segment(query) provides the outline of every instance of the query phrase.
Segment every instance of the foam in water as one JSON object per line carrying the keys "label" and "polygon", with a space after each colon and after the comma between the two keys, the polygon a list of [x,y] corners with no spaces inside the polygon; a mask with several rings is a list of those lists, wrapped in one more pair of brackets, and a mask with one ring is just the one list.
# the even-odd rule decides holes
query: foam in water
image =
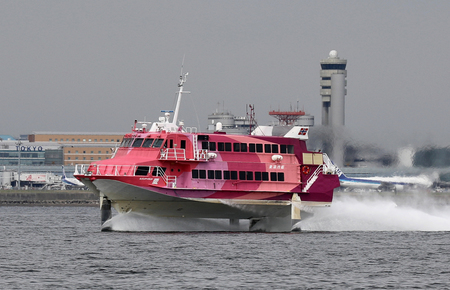
{"label": "foam in water", "polygon": [[248,231],[249,225],[247,221],[240,220],[239,225],[230,225],[229,220],[213,219],[176,218],[154,217],[131,212],[130,213],[118,214],[104,224],[103,227],[108,227],[115,231],[133,231],[156,232],[174,232],[205,231]]}
{"label": "foam in water", "polygon": [[348,196],[337,196],[329,208],[314,208],[314,217],[304,220],[299,223],[300,229],[308,231],[450,231],[450,205],[436,203],[436,200],[430,201],[426,193],[418,194],[412,194],[404,196],[400,199],[396,196],[383,196],[373,193],[369,193],[364,197],[360,196],[356,197]]}

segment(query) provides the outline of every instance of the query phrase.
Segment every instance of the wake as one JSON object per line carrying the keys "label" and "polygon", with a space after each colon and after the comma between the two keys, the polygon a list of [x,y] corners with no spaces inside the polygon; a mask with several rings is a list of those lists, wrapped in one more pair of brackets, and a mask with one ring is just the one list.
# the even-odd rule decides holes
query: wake
{"label": "wake", "polygon": [[314,208],[314,217],[301,221],[299,224],[303,231],[450,231],[450,205],[447,203],[448,199],[440,200],[429,196],[426,192],[420,193],[405,193],[400,196],[396,195],[381,195],[377,193],[363,193],[359,196],[341,195],[336,195],[330,208]]}

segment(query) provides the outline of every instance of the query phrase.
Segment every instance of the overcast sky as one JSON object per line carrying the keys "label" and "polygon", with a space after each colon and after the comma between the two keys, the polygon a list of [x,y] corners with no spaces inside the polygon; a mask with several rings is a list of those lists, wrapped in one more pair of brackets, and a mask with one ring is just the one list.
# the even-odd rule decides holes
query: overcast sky
{"label": "overcast sky", "polygon": [[267,114],[270,109],[286,110],[298,106],[314,116],[316,125],[321,124],[320,60],[327,58],[330,50],[337,50],[340,57],[348,60],[347,70],[346,127],[355,139],[394,146],[434,144],[440,146],[450,146],[450,135],[447,128],[450,123],[450,1],[180,1],[4,1],[0,2],[0,134],[20,135],[40,131],[128,132],[135,119],[151,121],[161,115],[160,109],[173,109],[182,60],[185,54],[184,71],[189,73],[185,89],[192,92],[183,99],[180,115],[187,125],[207,128],[207,114],[224,108],[239,116],[245,115],[247,104],[255,104],[257,122],[264,125],[273,119]]}

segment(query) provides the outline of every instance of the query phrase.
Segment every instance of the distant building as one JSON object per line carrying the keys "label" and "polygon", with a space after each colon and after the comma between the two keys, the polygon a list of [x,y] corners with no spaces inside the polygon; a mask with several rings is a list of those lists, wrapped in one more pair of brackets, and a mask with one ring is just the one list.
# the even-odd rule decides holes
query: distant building
{"label": "distant building", "polygon": [[81,164],[88,164],[96,160],[102,160],[110,158],[115,147],[119,145],[123,137],[124,133],[72,133],[66,132],[62,133],[50,132],[34,132],[28,136],[28,140],[17,140],[8,135],[0,135],[0,166],[17,166],[20,158],[20,164],[26,166],[70,165]]}
{"label": "distant building", "polygon": [[[36,142],[43,142],[59,144],[63,159],[61,165],[88,164],[96,160],[100,160],[109,159],[113,152],[114,148],[118,146],[122,140],[124,133],[103,133],[61,132],[33,132],[33,134],[29,135],[29,140],[31,143]],[[57,152],[51,152],[48,157],[49,159],[53,158],[57,158]]]}
{"label": "distant building", "polygon": [[320,78],[320,93],[322,97],[322,125],[339,126],[344,126],[345,122],[345,97],[347,92],[346,87],[347,83],[346,79],[347,75],[346,65],[348,60],[339,58],[336,51],[332,50],[327,59],[321,60],[320,65],[321,65]]}
{"label": "distant building", "polygon": [[56,164],[58,165],[62,165],[62,150],[61,145],[47,142],[39,142],[31,143],[26,140],[0,140],[0,166],[17,166],[20,158],[20,165],[28,165],[35,166]]}
{"label": "distant building", "polygon": [[250,116],[244,117],[240,117],[234,116],[232,113],[224,111],[226,112],[216,112],[208,115],[208,123],[207,132],[211,133],[216,131],[220,131],[225,132],[229,134],[249,134],[251,129],[251,128],[255,126],[255,122]]}

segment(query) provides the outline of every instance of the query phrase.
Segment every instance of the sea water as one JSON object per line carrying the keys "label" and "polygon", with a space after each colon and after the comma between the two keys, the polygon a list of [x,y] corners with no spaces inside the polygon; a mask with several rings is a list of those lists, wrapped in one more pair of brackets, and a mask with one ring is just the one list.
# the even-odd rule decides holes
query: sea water
{"label": "sea water", "polygon": [[[9,289],[228,289],[287,289],[348,288],[441,289],[450,287],[450,219],[448,205],[437,202],[407,202],[392,198],[380,197],[365,198],[350,196],[337,196],[332,206],[315,211],[314,216],[301,222],[302,231],[294,233],[257,233],[224,231],[214,232],[195,231],[181,232],[127,232],[126,226],[135,227],[147,222],[140,218],[134,221],[128,217],[119,219],[122,232],[100,232],[100,210],[95,207],[0,207],[0,289]],[[203,226],[206,231],[215,222],[209,221]],[[191,229],[198,225],[183,224]],[[170,224],[152,225],[160,228]],[[150,223],[161,222],[153,219]]]}

